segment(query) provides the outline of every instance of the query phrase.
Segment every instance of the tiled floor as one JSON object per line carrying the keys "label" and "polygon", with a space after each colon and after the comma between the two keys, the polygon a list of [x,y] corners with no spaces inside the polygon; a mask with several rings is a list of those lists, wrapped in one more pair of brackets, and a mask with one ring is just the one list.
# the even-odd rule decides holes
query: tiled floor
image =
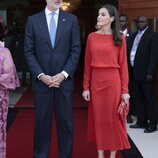
{"label": "tiled floor", "polygon": [[[130,137],[140,152],[142,154],[143,158],[158,158],[158,131],[149,134],[143,133],[143,129],[133,129],[129,128],[129,124],[127,124],[127,127],[128,133]],[[21,87],[23,88],[18,88],[17,90],[10,92],[10,106],[14,107],[14,106],[21,96],[22,96],[23,92],[28,88],[26,87]],[[139,157],[135,157],[135,156],[131,158],[141,158]],[[133,119],[136,121],[136,118]]]}
{"label": "tiled floor", "polygon": [[10,91],[10,95],[9,93],[10,99],[9,97],[10,101],[9,99],[9,105],[10,107],[14,107],[17,102],[20,98],[27,88],[28,87],[19,87],[21,88],[18,88],[14,91]]}
{"label": "tiled floor", "polygon": [[[144,129],[133,129],[129,128],[129,124],[127,124],[127,130],[130,137],[133,141],[136,146],[139,150],[143,157],[144,158],[158,158],[158,131],[151,133],[143,133]],[[135,124],[136,118],[133,119],[135,120],[134,122]]]}

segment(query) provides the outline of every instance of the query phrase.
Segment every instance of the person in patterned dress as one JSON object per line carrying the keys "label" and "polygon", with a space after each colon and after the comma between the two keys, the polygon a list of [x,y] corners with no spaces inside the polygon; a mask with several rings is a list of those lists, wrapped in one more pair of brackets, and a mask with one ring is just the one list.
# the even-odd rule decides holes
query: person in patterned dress
{"label": "person in patterned dress", "polygon": [[5,31],[4,26],[2,22],[0,22],[0,158],[5,158],[6,156],[6,130],[7,118],[9,102],[9,89],[14,90],[15,88],[20,86],[19,80],[17,74],[16,69],[13,62],[11,54],[9,50],[9,49],[4,47],[4,42],[3,40],[5,36]]}

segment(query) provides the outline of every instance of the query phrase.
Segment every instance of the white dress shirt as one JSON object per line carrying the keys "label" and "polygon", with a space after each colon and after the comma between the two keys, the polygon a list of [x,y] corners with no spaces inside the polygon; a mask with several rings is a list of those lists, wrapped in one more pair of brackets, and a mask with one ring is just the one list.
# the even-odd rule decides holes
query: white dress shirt
{"label": "white dress shirt", "polygon": [[4,41],[0,41],[0,47],[4,47],[5,43],[4,45]]}
{"label": "white dress shirt", "polygon": [[[50,23],[52,15],[52,11],[50,11],[46,6],[45,11],[45,12],[47,23],[48,29],[50,34]],[[58,8],[55,12],[54,10],[54,19],[56,24],[56,28],[57,28],[59,15],[59,10]]]}
{"label": "white dress shirt", "polygon": [[119,31],[125,36],[126,36],[128,32],[128,30],[126,29],[123,31]]}
{"label": "white dress shirt", "polygon": [[148,27],[146,28],[142,31],[138,31],[138,32],[134,40],[132,48],[130,54],[130,62],[131,66],[134,66],[134,61],[137,49],[142,36]]}

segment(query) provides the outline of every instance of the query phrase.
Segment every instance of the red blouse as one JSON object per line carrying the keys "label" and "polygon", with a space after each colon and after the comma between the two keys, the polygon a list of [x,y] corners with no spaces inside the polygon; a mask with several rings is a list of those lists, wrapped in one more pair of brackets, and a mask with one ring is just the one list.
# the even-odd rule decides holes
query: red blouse
{"label": "red blouse", "polygon": [[122,85],[122,93],[128,93],[128,74],[127,59],[126,54],[127,56],[126,49],[126,41],[124,37],[122,35],[122,45],[120,46],[116,46],[113,42],[113,35],[111,34],[101,34],[94,32],[92,33],[90,33],[87,40],[85,56],[85,60],[84,79],[83,84],[84,90],[88,90],[90,86],[91,74],[91,67],[106,68],[106,67],[111,68],[118,68],[120,72],[121,81]]}

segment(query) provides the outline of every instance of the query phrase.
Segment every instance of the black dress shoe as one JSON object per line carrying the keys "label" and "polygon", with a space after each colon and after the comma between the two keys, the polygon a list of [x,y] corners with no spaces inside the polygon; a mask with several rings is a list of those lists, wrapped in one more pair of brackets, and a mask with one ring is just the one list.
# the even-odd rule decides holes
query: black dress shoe
{"label": "black dress shoe", "polygon": [[145,133],[151,133],[155,131],[157,131],[157,127],[149,127],[145,129],[144,132]]}
{"label": "black dress shoe", "polygon": [[137,129],[142,128],[146,128],[148,126],[144,125],[141,125],[136,123],[136,124],[128,126],[131,128]]}
{"label": "black dress shoe", "polygon": [[133,119],[132,119],[131,115],[127,115],[127,119],[126,117],[127,123],[133,123]]}

